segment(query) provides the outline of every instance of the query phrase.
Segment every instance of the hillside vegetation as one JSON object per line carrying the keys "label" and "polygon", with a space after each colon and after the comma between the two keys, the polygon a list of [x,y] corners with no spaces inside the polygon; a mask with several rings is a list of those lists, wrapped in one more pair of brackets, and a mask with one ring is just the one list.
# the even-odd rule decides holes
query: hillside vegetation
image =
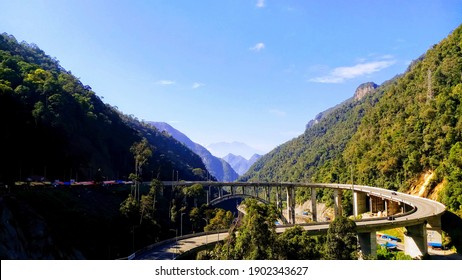
{"label": "hillside vegetation", "polygon": [[153,149],[153,155],[143,173],[145,180],[155,178],[171,180],[173,170],[178,172],[180,179],[201,179],[192,170],[199,168],[205,171],[205,167],[199,157],[179,142],[131,116],[126,116],[110,105],[104,104],[90,87],[82,84],[72,73],[62,68],[57,60],[50,57],[34,44],[18,43],[12,35],[0,34],[0,128],[2,135],[0,142],[1,161],[0,166],[0,182],[8,184],[29,179],[44,178],[50,180],[92,180],[97,176],[113,179],[127,179],[129,174],[134,171],[134,161],[130,149],[132,144],[146,138]]}
{"label": "hillside vegetation", "polygon": [[[125,257],[137,250],[157,241],[173,237],[180,226],[181,211],[191,210],[196,194],[180,189],[164,189],[159,187],[154,194],[149,186],[137,184],[137,189],[127,185],[106,186],[100,181],[118,179],[127,180],[131,178],[142,181],[178,179],[191,180],[205,179],[205,167],[200,157],[172,137],[133,117],[125,115],[116,108],[102,102],[89,86],[84,85],[69,71],[62,68],[57,60],[50,57],[33,44],[18,43],[12,35],[0,34],[0,159],[0,258],[5,259],[109,259]],[[49,181],[59,180],[68,181],[72,179],[79,181],[96,181],[94,186],[36,186],[26,183],[18,185],[14,182]],[[145,143],[150,152],[145,161],[140,165],[138,147]],[[138,200],[128,206],[137,206],[123,212],[134,193]],[[190,232],[190,222],[184,222],[185,232]],[[147,204],[156,208],[146,212]],[[156,202],[147,203],[154,195]],[[131,212],[128,219],[126,213]]]}
{"label": "hillside vegetation", "polygon": [[250,180],[338,182],[370,185],[403,191],[407,191],[414,186],[422,174],[430,171],[436,174],[428,185],[430,189],[441,183],[443,187],[437,198],[454,211],[461,210],[462,200],[462,31],[462,26],[452,32],[449,36],[433,47],[424,55],[412,63],[406,72],[383,84],[360,99],[350,99],[330,110],[318,121],[310,124],[302,135],[278,147],[258,161],[241,179]]}

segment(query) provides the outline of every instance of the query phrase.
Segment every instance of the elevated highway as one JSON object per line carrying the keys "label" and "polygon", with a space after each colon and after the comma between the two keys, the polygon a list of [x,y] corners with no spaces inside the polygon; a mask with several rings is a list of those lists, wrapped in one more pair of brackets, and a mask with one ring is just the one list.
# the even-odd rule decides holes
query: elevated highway
{"label": "elevated highway", "polygon": [[[225,187],[237,187],[252,188],[256,186],[269,188],[273,187],[284,189],[287,195],[288,215],[295,215],[293,209],[295,205],[294,188],[310,188],[314,199],[317,188],[329,188],[334,189],[334,201],[337,215],[341,214],[341,199],[343,191],[353,191],[353,202],[354,216],[357,217],[366,212],[366,205],[369,204],[370,211],[383,211],[387,216],[356,220],[358,239],[362,253],[366,255],[376,255],[376,232],[387,229],[402,227],[406,228],[404,241],[406,254],[416,258],[426,255],[428,251],[427,244],[427,236],[432,236],[432,242],[442,242],[441,231],[441,216],[446,210],[445,205],[432,200],[380,188],[347,184],[293,183],[257,182],[259,183],[240,182],[226,183],[220,182],[198,181],[194,182],[164,182],[164,186],[190,186],[194,184],[200,184],[204,186]],[[183,253],[208,245],[215,243],[226,238],[227,232],[216,232],[206,234],[204,233],[182,237],[178,239],[166,241],[152,245],[136,253],[134,258],[139,259],[165,258],[170,259]],[[312,235],[325,234],[329,227],[329,222],[316,222],[300,225]],[[280,233],[293,226],[295,219],[291,219],[292,223],[277,227],[276,231]],[[316,206],[314,206],[314,217],[316,217]],[[311,203],[316,204],[315,198]],[[427,235],[427,231],[432,234]]]}

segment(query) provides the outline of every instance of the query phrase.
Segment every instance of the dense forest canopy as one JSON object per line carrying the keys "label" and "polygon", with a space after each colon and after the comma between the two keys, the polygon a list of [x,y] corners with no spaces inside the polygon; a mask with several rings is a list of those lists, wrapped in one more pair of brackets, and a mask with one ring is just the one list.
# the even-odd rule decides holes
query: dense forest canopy
{"label": "dense forest canopy", "polygon": [[364,184],[405,191],[416,185],[423,173],[431,173],[431,181],[428,187],[427,193],[437,186],[442,187],[438,198],[453,210],[461,210],[462,200],[462,52],[462,25],[447,37],[411,64],[406,72],[386,82],[361,99],[357,100],[352,98],[326,112],[317,123],[309,125],[301,136],[278,147],[259,160],[240,180],[297,181],[335,182]]}
{"label": "dense forest canopy", "polygon": [[180,179],[201,179],[192,170],[199,168],[205,171],[205,167],[200,158],[179,142],[131,116],[124,115],[114,107],[103,103],[90,86],[84,85],[70,72],[62,68],[57,60],[48,56],[34,44],[18,43],[14,37],[5,33],[0,35],[0,128],[2,135],[0,142],[1,155],[0,172],[0,182],[7,183],[37,179],[54,180],[93,180],[97,175],[110,179],[128,179],[129,173],[133,172],[135,163],[130,150],[132,144],[146,138],[154,149],[152,157],[145,167],[142,175],[145,180],[158,179],[171,180],[173,172],[178,172]]}

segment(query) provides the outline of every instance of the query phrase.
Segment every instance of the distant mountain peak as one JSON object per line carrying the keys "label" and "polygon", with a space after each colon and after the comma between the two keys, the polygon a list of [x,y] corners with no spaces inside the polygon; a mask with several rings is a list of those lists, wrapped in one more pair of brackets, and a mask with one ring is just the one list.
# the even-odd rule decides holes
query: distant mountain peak
{"label": "distant mountain peak", "polygon": [[172,137],[183,144],[195,153],[200,156],[207,169],[217,180],[222,181],[235,181],[238,177],[238,173],[233,169],[229,163],[222,159],[212,155],[206,148],[196,143],[191,140],[183,133],[179,131],[170,125],[164,122],[152,122],[151,120],[150,124],[156,127],[159,131],[168,133]]}
{"label": "distant mountain peak", "polygon": [[248,160],[244,158],[245,157],[239,155],[235,155],[231,153],[222,158],[227,162],[228,162],[235,171],[240,175],[242,175],[246,173],[249,169],[258,159],[262,157],[261,155],[255,154]]}
{"label": "distant mountain peak", "polygon": [[359,100],[363,98],[365,96],[375,91],[375,90],[378,86],[378,85],[372,82],[368,82],[360,85],[358,87],[355,92],[354,97],[355,100]]}
{"label": "distant mountain peak", "polygon": [[207,146],[207,148],[210,152],[216,156],[220,157],[224,157],[229,154],[239,155],[245,158],[245,159],[249,159],[252,155],[257,154],[264,153],[246,144],[241,142],[234,141],[232,142],[223,142],[213,143]]}

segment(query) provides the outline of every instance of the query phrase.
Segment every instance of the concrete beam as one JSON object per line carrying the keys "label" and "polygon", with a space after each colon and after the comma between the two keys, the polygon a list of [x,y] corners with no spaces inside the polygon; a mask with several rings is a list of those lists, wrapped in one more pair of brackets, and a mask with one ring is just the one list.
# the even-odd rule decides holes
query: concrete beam
{"label": "concrete beam", "polygon": [[381,214],[385,209],[385,201],[380,197],[372,196],[371,194],[370,199],[370,207],[371,213],[377,213],[378,215],[379,211]]}
{"label": "concrete beam", "polygon": [[360,251],[361,253],[360,258],[364,258],[365,256],[369,256],[376,257],[377,255],[377,244],[376,231],[374,231],[370,232],[358,233],[358,240]]}
{"label": "concrete beam", "polygon": [[288,220],[289,224],[295,224],[295,195],[294,197],[295,192],[293,187],[288,187],[286,188],[287,198],[287,212]]}
{"label": "concrete beam", "polygon": [[312,220],[315,222],[317,222],[317,209],[316,192],[316,188],[312,187],[311,188],[311,206]]}
{"label": "concrete beam", "polygon": [[404,238],[405,254],[409,255],[413,258],[420,258],[428,253],[426,225],[423,223],[418,225],[410,226],[405,226],[406,230]]}
{"label": "concrete beam", "polygon": [[442,231],[441,216],[436,216],[427,219],[427,223],[426,227],[427,233],[427,241],[433,243],[438,243],[442,244],[443,240],[442,235]]}
{"label": "concrete beam", "polygon": [[387,215],[389,216],[397,214],[402,212],[402,209],[400,205],[400,202],[393,201],[389,200],[386,200]]}

